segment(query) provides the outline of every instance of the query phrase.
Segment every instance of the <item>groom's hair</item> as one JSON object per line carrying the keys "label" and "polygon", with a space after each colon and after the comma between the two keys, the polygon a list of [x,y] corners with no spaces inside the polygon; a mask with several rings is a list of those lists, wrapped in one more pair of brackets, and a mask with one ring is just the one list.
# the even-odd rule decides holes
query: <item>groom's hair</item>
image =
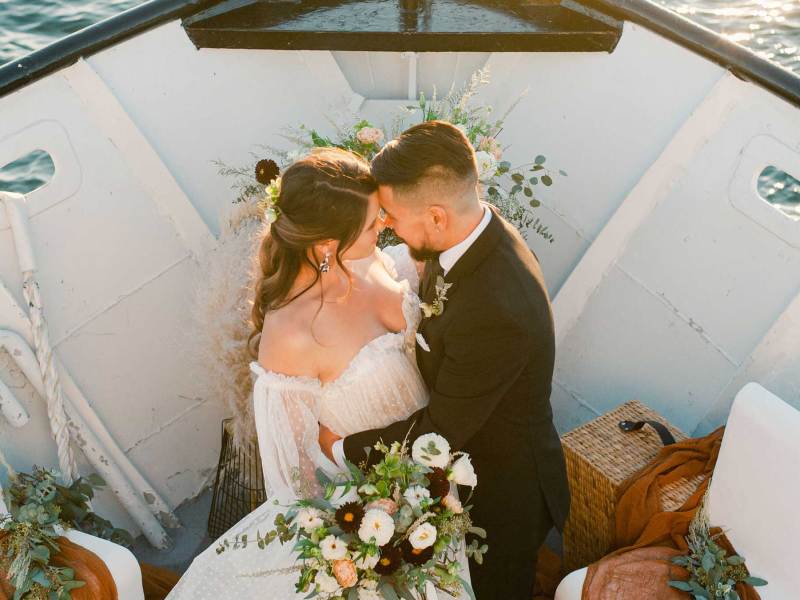
{"label": "groom's hair", "polygon": [[409,128],[387,144],[373,159],[371,165],[372,174],[379,184],[388,185],[394,188],[407,189],[413,188],[425,181],[433,181],[455,193],[461,190],[473,189],[479,180],[473,147],[463,132],[452,124],[442,121],[428,121]]}

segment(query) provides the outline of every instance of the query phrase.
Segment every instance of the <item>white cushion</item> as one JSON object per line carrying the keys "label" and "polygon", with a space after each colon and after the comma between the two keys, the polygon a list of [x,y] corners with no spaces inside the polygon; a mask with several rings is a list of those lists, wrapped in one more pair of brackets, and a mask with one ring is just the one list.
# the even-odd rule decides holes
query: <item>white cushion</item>
{"label": "white cushion", "polygon": [[583,584],[587,573],[587,567],[569,573],[560,583],[554,595],[554,600],[581,600]]}
{"label": "white cushion", "polygon": [[100,538],[75,530],[69,530],[65,536],[71,541],[91,551],[104,561],[114,580],[118,594],[118,600],[144,600],[144,595],[141,577],[141,572],[138,562],[132,553],[124,547],[104,539]]}
{"label": "white cushion", "polygon": [[[800,570],[796,566],[800,557],[795,541],[800,538],[800,520],[796,515],[800,494],[800,412],[756,383],[748,383],[738,393],[731,409],[709,492],[709,517],[712,525],[722,526],[734,547],[745,559],[751,573],[768,581],[768,585],[757,589],[763,600],[783,600],[795,597],[800,586]],[[567,575],[557,588],[554,600],[580,600],[587,568],[583,568]]]}
{"label": "white cushion", "polygon": [[800,590],[800,571],[797,567],[800,557],[796,542],[800,537],[800,520],[796,514],[800,498],[800,412],[756,383],[749,383],[737,394],[730,413],[709,492],[709,512],[711,524],[722,526],[734,547],[745,559],[750,572],[769,581],[767,586],[757,588],[763,600],[795,598]]}

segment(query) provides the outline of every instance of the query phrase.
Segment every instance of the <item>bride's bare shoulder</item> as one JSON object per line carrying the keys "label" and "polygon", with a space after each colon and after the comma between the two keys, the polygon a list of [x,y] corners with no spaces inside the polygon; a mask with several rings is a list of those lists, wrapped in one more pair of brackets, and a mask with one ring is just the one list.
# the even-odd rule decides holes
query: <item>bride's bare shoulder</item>
{"label": "bride's bare shoulder", "polygon": [[315,342],[308,326],[308,321],[299,309],[291,304],[267,315],[261,334],[258,361],[264,369],[291,376],[305,376],[316,377],[314,361],[309,359],[314,355]]}
{"label": "bride's bare shoulder", "polygon": [[385,267],[381,261],[377,261],[370,273],[373,284],[373,296],[375,305],[385,326],[390,330],[399,331],[405,328],[405,320],[403,312],[404,299],[408,289],[405,282],[397,280],[395,275]]}

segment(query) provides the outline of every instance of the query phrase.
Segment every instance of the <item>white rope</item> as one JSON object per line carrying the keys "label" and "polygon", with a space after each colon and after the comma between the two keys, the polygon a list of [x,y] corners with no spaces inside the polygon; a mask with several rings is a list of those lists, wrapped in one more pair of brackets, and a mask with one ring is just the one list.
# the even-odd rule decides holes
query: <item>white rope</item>
{"label": "white rope", "polygon": [[[0,450],[0,466],[2,466],[6,469],[10,482],[13,482],[16,478],[16,472],[6,459],[6,458],[1,449]],[[8,514],[9,512],[4,496],[4,491],[2,486],[0,483],[0,517]]]}
{"label": "white rope", "polygon": [[23,294],[27,304],[32,327],[35,351],[44,383],[48,414],[52,436],[56,442],[60,472],[65,485],[69,486],[78,477],[78,469],[70,443],[69,421],[64,408],[63,393],[55,366],[44,316],[38,283],[34,277],[34,271],[24,271],[23,276]]}

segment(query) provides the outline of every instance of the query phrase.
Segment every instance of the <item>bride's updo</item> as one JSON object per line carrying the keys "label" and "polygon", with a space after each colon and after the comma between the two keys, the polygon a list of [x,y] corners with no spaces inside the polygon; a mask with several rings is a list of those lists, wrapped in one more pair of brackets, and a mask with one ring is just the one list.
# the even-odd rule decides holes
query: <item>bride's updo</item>
{"label": "bride's updo", "polygon": [[[257,273],[251,318],[253,329],[248,339],[248,350],[255,359],[258,355],[258,344],[266,313],[284,306],[309,290],[321,280],[318,266],[309,254],[313,246],[326,240],[335,240],[339,242],[336,254],[330,258],[347,273],[341,259],[342,254],[358,239],[365,227],[369,196],[377,190],[377,183],[371,175],[369,165],[362,157],[344,150],[333,148],[320,148],[289,166],[281,176],[280,194],[277,201],[279,217],[266,229],[259,248]],[[295,294],[290,293],[303,264],[310,266],[316,275],[310,284]]]}

